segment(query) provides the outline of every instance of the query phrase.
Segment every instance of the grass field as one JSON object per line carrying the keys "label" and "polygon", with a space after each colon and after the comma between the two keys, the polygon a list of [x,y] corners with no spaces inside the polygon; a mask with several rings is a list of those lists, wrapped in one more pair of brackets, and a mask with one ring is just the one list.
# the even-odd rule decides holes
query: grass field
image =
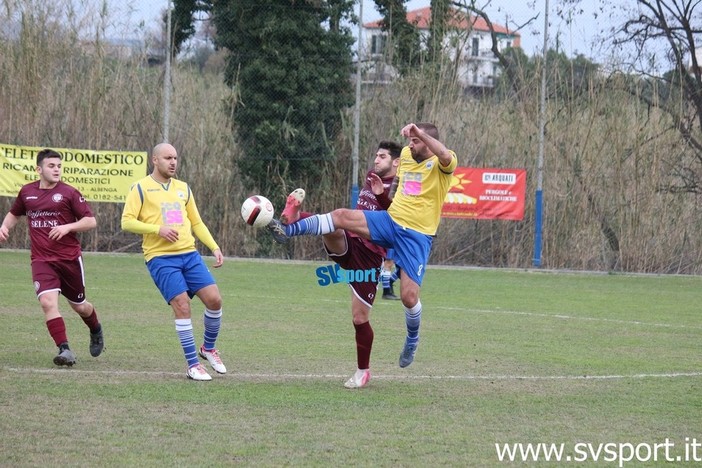
{"label": "grass field", "polygon": [[[230,372],[205,383],[188,381],[170,309],[161,299],[139,256],[86,254],[88,299],[96,305],[105,329],[106,351],[98,359],[88,356],[88,330],[61,298],[62,310],[78,363],[71,369],[58,369],[51,363],[55,350],[32,290],[28,252],[0,250],[0,466],[342,466],[500,466],[495,444],[563,443],[566,456],[577,443],[633,445],[674,442],[670,455],[685,457],[684,443],[702,440],[702,278],[429,268],[422,291],[423,313],[422,338],[415,362],[404,370],[396,365],[405,334],[401,304],[379,299],[371,315],[375,336],[370,387],[353,391],[342,386],[357,366],[347,286],[318,287],[315,269],[323,263],[273,262],[231,259],[215,272],[224,298],[224,322],[217,345]],[[202,305],[195,300],[194,322],[197,341],[202,335]],[[601,466],[627,465],[601,451],[598,455]],[[564,462],[530,461],[529,465],[564,466]],[[657,460],[630,466],[662,466],[663,451]]]}

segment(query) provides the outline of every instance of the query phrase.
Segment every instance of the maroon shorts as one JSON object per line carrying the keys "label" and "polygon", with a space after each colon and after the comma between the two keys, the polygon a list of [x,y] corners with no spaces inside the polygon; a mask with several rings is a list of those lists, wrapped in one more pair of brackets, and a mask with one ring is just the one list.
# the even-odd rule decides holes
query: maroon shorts
{"label": "maroon shorts", "polygon": [[366,275],[365,277],[374,277],[376,281],[353,281],[348,284],[356,296],[370,308],[373,304],[376,294],[380,272],[384,257],[384,255],[380,254],[381,248],[370,242],[369,240],[351,235],[348,232],[344,231],[347,247],[345,252],[341,254],[334,254],[327,251],[329,258],[339,265],[345,270],[365,270],[363,271],[376,270],[373,275]]}
{"label": "maroon shorts", "polygon": [[82,303],[86,300],[85,296],[84,273],[82,261],[82,256],[74,260],[58,261],[33,261],[31,265],[32,269],[32,277],[37,297],[46,292],[53,291],[58,291],[71,302],[76,303]]}

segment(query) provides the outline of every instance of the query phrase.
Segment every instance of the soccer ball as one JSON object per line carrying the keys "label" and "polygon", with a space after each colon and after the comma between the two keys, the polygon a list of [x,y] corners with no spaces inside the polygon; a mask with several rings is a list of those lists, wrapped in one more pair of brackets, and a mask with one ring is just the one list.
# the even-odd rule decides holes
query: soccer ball
{"label": "soccer ball", "polygon": [[244,221],[249,225],[259,228],[267,226],[273,218],[274,214],[274,209],[272,203],[266,198],[260,195],[255,195],[246,199],[242,205],[241,214]]}

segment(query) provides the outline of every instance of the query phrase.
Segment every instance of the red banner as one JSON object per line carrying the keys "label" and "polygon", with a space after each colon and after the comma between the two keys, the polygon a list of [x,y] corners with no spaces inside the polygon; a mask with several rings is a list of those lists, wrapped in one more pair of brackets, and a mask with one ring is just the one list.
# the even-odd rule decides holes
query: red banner
{"label": "red banner", "polygon": [[453,175],[452,183],[442,208],[442,218],[522,220],[524,216],[526,185],[526,171],[522,169],[506,169],[472,168],[457,167]]}

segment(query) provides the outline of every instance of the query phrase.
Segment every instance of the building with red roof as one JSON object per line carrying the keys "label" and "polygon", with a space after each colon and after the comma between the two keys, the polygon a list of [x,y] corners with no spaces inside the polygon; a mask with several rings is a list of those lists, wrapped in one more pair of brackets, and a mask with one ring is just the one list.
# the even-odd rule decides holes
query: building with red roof
{"label": "building with red roof", "polygon": [[[445,54],[456,63],[456,79],[466,87],[490,88],[494,86],[495,78],[501,73],[497,58],[492,51],[492,41],[490,28],[484,19],[452,8],[443,44]],[[393,67],[389,65],[388,54],[391,52],[387,46],[389,41],[388,32],[382,30],[382,20],[364,23],[363,30],[364,39],[363,60],[371,63],[366,68],[366,79],[378,82],[392,80],[397,74]],[[418,28],[424,43],[429,36],[431,20],[431,10],[429,6],[407,12],[407,21]],[[520,34],[500,24],[492,23],[499,51],[512,47],[520,47]]]}

